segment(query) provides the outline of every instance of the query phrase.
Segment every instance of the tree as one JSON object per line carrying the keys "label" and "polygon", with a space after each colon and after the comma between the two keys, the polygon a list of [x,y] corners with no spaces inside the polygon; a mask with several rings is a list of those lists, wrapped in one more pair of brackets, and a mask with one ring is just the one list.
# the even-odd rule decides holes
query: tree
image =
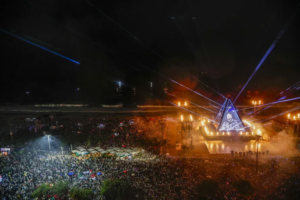
{"label": "tree", "polygon": [[133,199],[132,194],[132,188],[128,182],[119,180],[105,180],[103,184],[100,191],[101,195],[106,196],[104,197],[108,200],[126,200]]}
{"label": "tree", "polygon": [[49,193],[50,189],[50,185],[48,184],[43,184],[35,190],[31,195],[32,197],[37,198],[42,197],[40,196],[45,195]]}
{"label": "tree", "polygon": [[91,196],[93,192],[91,189],[82,189],[74,187],[74,188],[71,189],[70,193],[70,197],[74,200],[90,200],[91,198]]}
{"label": "tree", "polygon": [[236,181],[233,184],[233,186],[237,189],[238,193],[244,196],[249,196],[254,192],[254,188],[249,181],[242,179],[240,179]]}
{"label": "tree", "polygon": [[217,182],[211,179],[205,179],[201,181],[201,183],[196,186],[196,191],[197,191],[199,196],[203,197],[204,196],[212,196],[216,194],[218,190],[218,186]]}
{"label": "tree", "polygon": [[51,189],[51,190],[53,193],[54,194],[60,196],[66,195],[68,192],[68,183],[66,182],[60,181],[54,185]]}

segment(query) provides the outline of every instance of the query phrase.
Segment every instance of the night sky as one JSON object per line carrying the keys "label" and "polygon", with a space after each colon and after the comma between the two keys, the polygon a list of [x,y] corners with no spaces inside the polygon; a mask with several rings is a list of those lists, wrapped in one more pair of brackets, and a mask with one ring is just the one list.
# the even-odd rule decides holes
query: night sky
{"label": "night sky", "polygon": [[[132,88],[135,87],[139,97],[145,101],[150,93],[150,82],[153,82],[154,96],[160,99],[164,98],[162,91],[166,83],[170,92],[181,97],[206,102],[204,99],[171,82],[170,78],[187,86],[220,102],[218,95],[192,78],[193,75],[209,86],[225,95],[229,94],[236,95],[250,76],[265,53],[297,7],[300,1],[245,1],[241,0],[223,1],[191,1],[166,1],[158,0],[146,1],[136,0],[132,1],[60,0],[6,0],[1,2],[0,42],[1,56],[1,102],[35,103],[50,102],[100,102],[105,103],[115,101],[117,81],[124,82],[123,101],[132,100]],[[243,99],[247,91],[258,91],[274,100],[279,92],[300,81],[300,10],[264,63],[254,76],[240,98]],[[79,62],[79,65],[23,41],[2,31],[6,31]]]}

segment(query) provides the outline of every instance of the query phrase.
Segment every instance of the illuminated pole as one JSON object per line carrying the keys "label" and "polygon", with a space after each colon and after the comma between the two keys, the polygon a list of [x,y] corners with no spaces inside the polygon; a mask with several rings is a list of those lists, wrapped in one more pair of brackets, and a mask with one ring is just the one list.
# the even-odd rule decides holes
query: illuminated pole
{"label": "illuminated pole", "polygon": [[50,137],[49,139],[50,135],[47,135],[48,139],[49,148],[49,152],[51,152],[50,143]]}
{"label": "illuminated pole", "polygon": [[258,174],[258,141],[261,136],[258,135],[260,131],[259,130],[257,131],[256,140],[257,151],[256,154],[256,174]]}
{"label": "illuminated pole", "polygon": [[181,115],[181,146],[183,142],[183,125],[184,127],[183,119],[183,115]]}
{"label": "illuminated pole", "polygon": [[[192,132],[190,132],[191,142],[191,148],[193,148],[193,141]],[[193,126],[192,122],[193,124],[193,118],[191,114],[190,116],[191,124],[190,128],[191,130]]]}
{"label": "illuminated pole", "polygon": [[289,134],[289,130],[290,118],[290,114],[289,112],[287,119],[286,126],[286,130],[287,134]]}

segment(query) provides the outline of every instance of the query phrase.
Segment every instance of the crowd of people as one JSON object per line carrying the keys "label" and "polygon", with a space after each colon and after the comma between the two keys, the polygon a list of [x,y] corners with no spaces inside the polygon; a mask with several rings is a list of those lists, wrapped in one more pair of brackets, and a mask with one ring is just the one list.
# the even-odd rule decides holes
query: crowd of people
{"label": "crowd of people", "polygon": [[[2,179],[0,186],[0,195],[1,199],[32,199],[31,193],[43,183],[54,184],[59,181],[65,181],[69,183],[71,188],[76,187],[92,189],[93,193],[90,199],[106,199],[100,195],[101,186],[104,180],[118,179],[126,181],[132,186],[135,199],[198,199],[200,194],[196,187],[202,180],[209,179],[216,181],[218,189],[216,193],[212,195],[204,195],[205,199],[295,199],[299,198],[300,186],[299,167],[300,161],[296,158],[274,157],[268,157],[259,163],[258,174],[256,174],[255,165],[255,160],[250,158],[236,159],[230,157],[226,158],[207,159],[203,158],[187,158],[159,157],[145,161],[131,160],[119,160],[103,158],[85,159],[79,160],[75,157],[54,157],[51,159],[40,158],[36,153],[26,154],[14,153],[10,155],[2,158],[0,162],[0,172]],[[234,186],[235,180],[244,179],[249,181],[254,186],[254,191],[246,197],[239,193]],[[48,194],[43,199],[49,199],[55,196],[55,194]],[[62,198],[67,198],[69,194],[65,194]],[[95,175],[100,171],[102,175]],[[71,176],[68,172],[73,172]]]}
{"label": "crowd of people", "polygon": [[[32,199],[31,195],[42,183],[54,184],[60,181],[68,182],[70,187],[87,188],[92,189],[91,199],[106,199],[100,193],[102,184],[106,180],[123,180],[130,184],[134,195],[131,199],[163,200],[180,199],[290,199],[300,198],[300,159],[277,156],[262,156],[258,165],[258,173],[256,173],[255,157],[193,158],[185,158],[165,156],[159,156],[159,145],[163,145],[162,140],[165,136],[166,127],[161,117],[128,119],[100,117],[87,118],[75,118],[53,119],[49,128],[56,142],[51,143],[53,150],[59,154],[61,145],[53,145],[59,142],[69,148],[71,143],[74,149],[78,146],[89,147],[95,145],[106,149],[114,147],[124,148],[141,147],[146,150],[147,154],[157,154],[155,158],[149,156],[144,159],[120,160],[113,158],[95,157],[87,159],[80,159],[76,157],[56,155],[49,156],[47,151],[48,145],[47,140],[43,138],[30,138],[8,155],[0,157],[0,197],[5,200],[16,199]],[[34,122],[27,122],[17,126],[19,133],[15,136],[18,141],[18,134],[32,134],[39,130]],[[203,193],[198,186],[205,180],[213,180],[216,184],[216,191],[211,193]],[[235,187],[235,183],[241,179],[249,181],[253,188],[250,193],[245,194]],[[56,194],[48,193],[43,199],[57,198]],[[59,199],[71,199],[67,193]]]}

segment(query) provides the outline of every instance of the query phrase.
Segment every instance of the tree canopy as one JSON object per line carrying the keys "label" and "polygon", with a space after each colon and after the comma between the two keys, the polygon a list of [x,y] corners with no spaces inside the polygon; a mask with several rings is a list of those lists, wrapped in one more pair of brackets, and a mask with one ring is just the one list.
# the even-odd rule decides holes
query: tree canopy
{"label": "tree canopy", "polygon": [[233,186],[237,189],[238,193],[245,196],[249,196],[254,192],[254,188],[249,181],[242,179],[240,179],[236,181],[233,184]]}
{"label": "tree canopy", "polygon": [[50,189],[50,185],[48,184],[43,184],[35,190],[31,195],[32,197],[37,198],[43,196],[41,195],[45,195],[49,193]]}
{"label": "tree canopy", "polygon": [[105,180],[101,188],[101,195],[106,196],[104,197],[108,200],[125,200],[132,199],[132,188],[128,182],[119,180]]}
{"label": "tree canopy", "polygon": [[201,196],[212,196],[216,194],[218,190],[218,186],[217,182],[211,179],[205,179],[201,181],[201,183],[196,186],[197,191],[200,197]]}
{"label": "tree canopy", "polygon": [[91,198],[91,196],[93,192],[91,189],[82,189],[74,187],[74,188],[71,189],[70,193],[70,197],[74,200],[90,200]]}

